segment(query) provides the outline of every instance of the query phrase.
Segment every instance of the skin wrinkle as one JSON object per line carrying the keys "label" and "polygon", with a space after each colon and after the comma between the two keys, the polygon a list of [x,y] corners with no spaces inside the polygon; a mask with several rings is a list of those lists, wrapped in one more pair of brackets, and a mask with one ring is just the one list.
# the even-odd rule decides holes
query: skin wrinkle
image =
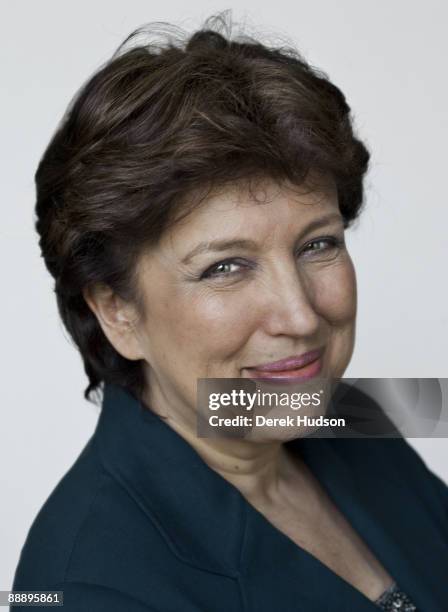
{"label": "skin wrinkle", "polygon": [[[254,438],[199,438],[196,434],[196,386],[198,378],[248,378],[247,368],[325,346],[319,378],[341,378],[353,354],[357,303],[356,277],[352,261],[345,245],[343,217],[311,232],[304,231],[311,222],[339,209],[336,188],[326,185],[317,196],[314,192],[301,193],[266,181],[263,186],[269,197],[261,205],[245,191],[225,190],[215,193],[161,236],[157,246],[142,254],[136,272],[139,290],[143,296],[144,316],[138,317],[131,304],[117,301],[109,294],[99,320],[111,343],[126,358],[143,360],[147,385],[143,400],[146,406],[166,419],[167,424],[186,440],[209,466],[238,489],[244,497],[276,527],[371,599],[376,599],[393,581],[334,504],[301,457],[284,446],[286,440],[303,435],[302,429],[271,428]],[[257,250],[236,248],[224,253],[203,253],[186,265],[181,262],[199,243],[218,239],[244,238],[258,242]],[[208,277],[203,275],[218,263],[231,259],[231,275]],[[320,243],[328,235],[340,241],[338,247],[332,242]],[[124,326],[116,322],[119,315],[129,323]],[[320,247],[312,252],[304,249],[311,244]]]}
{"label": "skin wrinkle", "polygon": [[[196,209],[168,230],[157,246],[141,257],[137,274],[145,305],[144,322],[134,324],[134,338],[128,341],[137,345],[138,357],[146,361],[146,379],[151,383],[144,401],[151,409],[167,418],[167,422],[192,445],[208,464],[253,499],[270,500],[280,493],[292,460],[286,454],[281,439],[253,442],[245,440],[196,438],[196,378],[245,376],[245,367],[304,352],[325,344],[324,375],[341,376],[351,357],[354,343],[356,308],[356,280],[353,265],[345,246],[327,260],[314,261],[297,258],[293,252],[311,240],[327,235],[343,236],[343,218],[303,236],[296,246],[297,237],[310,222],[329,213],[339,212],[335,187],[332,183],[325,183],[319,192],[282,186],[267,180],[249,195],[244,188],[222,189],[212,194]],[[201,253],[184,266],[181,260],[200,242],[241,236],[258,242],[259,250],[255,253],[238,249],[213,254]],[[254,268],[228,279],[197,279],[214,262],[229,259],[255,261]]]}
{"label": "skin wrinkle", "polygon": [[[248,497],[264,505],[289,484],[288,473],[302,478],[303,467],[290,457],[284,447],[285,435],[277,428],[270,437],[252,440],[197,438],[196,433],[196,386],[198,378],[237,378],[249,376],[246,368],[325,346],[321,377],[341,377],[352,357],[355,335],[356,301],[356,279],[353,264],[345,246],[343,218],[339,210],[336,186],[332,180],[313,176],[304,187],[265,178],[211,190],[198,206],[167,229],[156,245],[141,254],[136,271],[136,277],[143,304],[143,315],[133,305],[114,298],[112,291],[105,299],[105,304],[90,302],[110,342],[126,359],[142,359],[147,383],[144,402],[192,445],[210,467],[226,478]],[[184,265],[183,259],[203,241],[245,239],[256,243],[256,250],[233,246],[229,251],[214,253],[203,252]],[[203,277],[216,264],[231,259],[232,273],[227,276]],[[304,245],[321,240],[329,235],[341,241],[341,245],[319,244],[317,254],[304,253]],[[308,225],[331,214],[337,217],[320,228],[308,230]],[[302,435],[299,429],[288,433],[289,437]]]}

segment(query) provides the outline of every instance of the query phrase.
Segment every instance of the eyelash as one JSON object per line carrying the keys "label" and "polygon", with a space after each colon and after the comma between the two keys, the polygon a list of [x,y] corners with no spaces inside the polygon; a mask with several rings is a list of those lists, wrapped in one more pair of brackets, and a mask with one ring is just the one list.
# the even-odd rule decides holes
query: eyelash
{"label": "eyelash", "polygon": [[[226,278],[239,274],[240,270],[234,272],[213,274],[213,270],[221,266],[228,264],[233,264],[242,265],[247,268],[253,268],[254,265],[235,257],[231,258],[225,259],[214,264],[208,268],[200,275],[199,280],[211,278]],[[304,252],[311,245],[322,242],[328,242],[330,249],[334,248],[338,249],[344,245],[344,240],[336,236],[323,236],[315,239],[306,244],[300,252]],[[321,253],[327,249],[319,249],[314,252]]]}

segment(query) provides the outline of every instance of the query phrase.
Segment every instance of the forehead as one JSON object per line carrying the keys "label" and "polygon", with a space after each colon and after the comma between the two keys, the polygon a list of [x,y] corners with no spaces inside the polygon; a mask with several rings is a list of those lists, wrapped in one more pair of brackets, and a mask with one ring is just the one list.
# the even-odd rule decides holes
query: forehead
{"label": "forehead", "polygon": [[331,210],[338,211],[338,202],[336,186],[332,180],[328,179],[312,185],[296,186],[286,182],[278,183],[270,180],[258,181],[255,185],[237,184],[220,189],[207,197],[187,215],[168,229],[159,244],[163,248],[174,248],[177,252],[185,244],[200,238],[215,239],[238,235],[262,239],[268,234],[290,230],[296,232],[313,220]]}

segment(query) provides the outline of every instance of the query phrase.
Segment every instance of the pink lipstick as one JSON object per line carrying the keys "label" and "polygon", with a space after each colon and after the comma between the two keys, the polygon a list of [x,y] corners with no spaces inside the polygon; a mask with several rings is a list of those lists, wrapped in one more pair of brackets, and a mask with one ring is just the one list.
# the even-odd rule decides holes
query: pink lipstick
{"label": "pink lipstick", "polygon": [[256,365],[247,369],[250,378],[254,380],[284,383],[293,382],[298,382],[308,380],[318,375],[322,368],[322,358],[325,346],[320,348],[306,353],[299,356],[292,356],[273,362]]}

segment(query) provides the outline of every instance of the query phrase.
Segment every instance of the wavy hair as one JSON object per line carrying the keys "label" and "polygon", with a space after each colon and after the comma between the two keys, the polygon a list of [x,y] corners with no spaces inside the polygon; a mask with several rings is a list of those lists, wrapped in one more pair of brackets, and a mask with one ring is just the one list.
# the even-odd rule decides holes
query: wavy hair
{"label": "wavy hair", "polygon": [[[363,202],[363,182],[370,156],[364,144],[355,136],[350,108],[342,92],[322,72],[310,66],[293,46],[270,46],[245,33],[233,37],[229,12],[208,18],[201,29],[188,34],[169,24],[154,23],[134,31],[108,60],[80,88],[69,105],[41,159],[36,172],[36,228],[43,260],[55,281],[54,285],[60,317],[81,355],[89,383],[83,394],[90,402],[105,382],[116,383],[140,399],[145,386],[142,362],[125,359],[111,345],[82,295],[85,286],[105,282],[121,297],[143,307],[135,276],[137,259],[145,248],[155,244],[170,224],[199,204],[195,194],[238,181],[264,177],[303,185],[313,170],[333,177],[345,228],[358,216]],[[159,43],[151,42],[151,34],[163,32]],[[137,42],[149,33],[149,40]]]}

